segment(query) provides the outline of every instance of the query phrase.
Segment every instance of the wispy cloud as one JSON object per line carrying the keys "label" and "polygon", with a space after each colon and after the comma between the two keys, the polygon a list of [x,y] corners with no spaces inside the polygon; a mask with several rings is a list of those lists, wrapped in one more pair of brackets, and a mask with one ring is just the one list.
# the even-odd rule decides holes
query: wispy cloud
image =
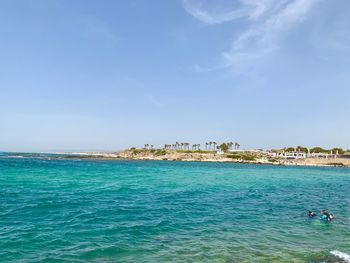
{"label": "wispy cloud", "polygon": [[260,18],[269,13],[277,10],[292,0],[223,0],[183,0],[182,2],[185,10],[194,17],[204,23],[211,24],[218,24],[231,21],[236,19],[243,18],[247,18],[250,20],[255,20]]}
{"label": "wispy cloud", "polygon": [[[296,26],[306,19],[312,9],[319,0],[260,0],[262,1],[250,0],[226,1],[224,5],[213,8],[214,12],[205,9],[204,3],[197,0],[183,0],[184,9],[190,14],[201,21],[208,24],[217,24],[240,19],[246,19],[249,24],[249,28],[242,32],[234,39],[230,50],[222,52],[222,60],[221,64],[206,68],[196,65],[195,71],[202,72],[233,66],[243,63],[244,64],[261,57],[278,49],[282,36],[292,28]],[[228,5],[236,9],[227,10]],[[231,5],[226,4],[231,2]]]}
{"label": "wispy cloud", "polygon": [[229,21],[246,16],[253,12],[254,12],[254,5],[244,4],[248,1],[238,1],[239,3],[235,5],[231,5],[231,10],[227,10],[228,6],[224,3],[218,4],[217,3],[213,5],[212,1],[204,2],[196,0],[183,0],[183,6],[186,11],[197,19],[205,23],[210,24],[217,24]]}

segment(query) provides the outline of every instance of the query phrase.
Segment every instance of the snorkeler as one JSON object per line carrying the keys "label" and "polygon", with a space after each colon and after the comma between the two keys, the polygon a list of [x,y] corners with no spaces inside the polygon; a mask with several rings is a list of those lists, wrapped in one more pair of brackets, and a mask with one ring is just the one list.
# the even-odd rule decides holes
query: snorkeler
{"label": "snorkeler", "polygon": [[321,213],[321,220],[326,221],[332,221],[334,217],[329,212],[325,210],[322,210]]}
{"label": "snorkeler", "polygon": [[318,215],[316,213],[312,211],[308,211],[308,216],[309,218],[313,218],[314,217]]}

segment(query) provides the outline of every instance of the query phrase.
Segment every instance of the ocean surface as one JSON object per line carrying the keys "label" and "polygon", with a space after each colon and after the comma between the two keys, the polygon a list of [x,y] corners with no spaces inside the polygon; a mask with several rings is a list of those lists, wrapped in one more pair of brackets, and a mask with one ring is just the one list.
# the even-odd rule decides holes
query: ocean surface
{"label": "ocean surface", "polygon": [[[0,262],[7,262],[231,262],[350,262],[350,168],[284,167],[221,163],[154,161],[131,161],[119,160],[113,161],[74,159],[58,159],[53,156],[22,154],[9,155],[4,153],[0,155]],[[318,218],[310,219],[305,215],[309,209],[318,212],[322,209],[328,209],[336,219],[331,223],[322,223]]]}

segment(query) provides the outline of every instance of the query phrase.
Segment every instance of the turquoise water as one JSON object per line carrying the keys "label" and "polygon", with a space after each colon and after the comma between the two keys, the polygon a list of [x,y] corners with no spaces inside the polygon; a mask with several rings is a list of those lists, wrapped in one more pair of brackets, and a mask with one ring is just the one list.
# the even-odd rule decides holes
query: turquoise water
{"label": "turquoise water", "polygon": [[[344,262],[330,252],[336,250],[350,255],[350,168],[279,167],[236,164],[184,162],[63,160],[39,158],[8,158],[4,154],[0,159],[0,261],[9,262],[206,262]],[[336,217],[333,223],[322,223],[317,219],[308,219],[305,214],[309,209],[317,211],[328,208]]]}

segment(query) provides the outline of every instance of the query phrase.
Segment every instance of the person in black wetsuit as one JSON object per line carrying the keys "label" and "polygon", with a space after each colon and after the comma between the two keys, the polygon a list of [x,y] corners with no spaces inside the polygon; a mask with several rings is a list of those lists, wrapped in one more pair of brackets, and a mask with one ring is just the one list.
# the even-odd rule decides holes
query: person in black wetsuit
{"label": "person in black wetsuit", "polygon": [[311,218],[315,217],[317,214],[315,212],[309,211],[308,212],[308,217]]}

